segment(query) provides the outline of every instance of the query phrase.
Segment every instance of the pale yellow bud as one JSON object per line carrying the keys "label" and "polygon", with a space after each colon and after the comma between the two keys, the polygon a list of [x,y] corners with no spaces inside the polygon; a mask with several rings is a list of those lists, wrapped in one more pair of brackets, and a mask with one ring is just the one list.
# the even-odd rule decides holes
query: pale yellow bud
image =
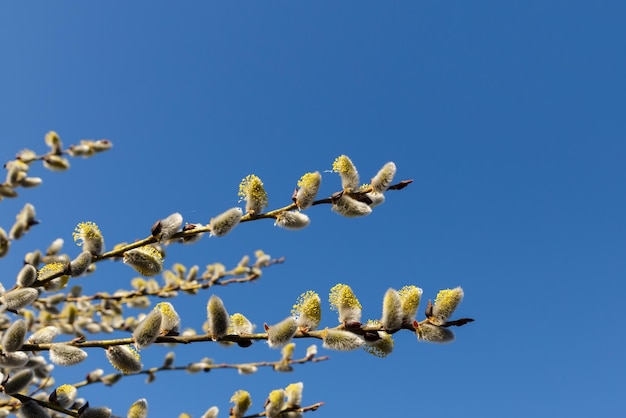
{"label": "pale yellow bud", "polygon": [[200,418],[216,418],[218,417],[219,409],[218,407],[214,406],[210,408],[202,415],[202,417]]}
{"label": "pale yellow bud", "polygon": [[276,418],[280,413],[285,403],[285,391],[282,389],[278,389],[270,392],[270,393],[265,403],[265,413],[268,418]]}
{"label": "pale yellow bud", "polygon": [[439,291],[433,306],[432,315],[429,319],[434,325],[444,325],[456,309],[462,300],[464,293],[461,287],[457,287],[453,289],[447,289]]}
{"label": "pale yellow bud", "polygon": [[148,418],[148,404],[147,399],[143,398],[134,402],[129,409],[127,413],[127,418]]}
{"label": "pale yellow bud", "polygon": [[321,183],[321,174],[318,172],[310,172],[303,175],[297,183],[298,189],[294,197],[295,203],[299,210],[304,210],[310,207],[313,203],[319,190]]}
{"label": "pale yellow bud", "polygon": [[286,395],[287,397],[286,408],[297,408],[301,406],[303,387],[303,382],[296,382],[298,383],[293,383],[289,385],[285,388]]}
{"label": "pale yellow bud", "polygon": [[14,352],[1,353],[0,357],[0,367],[11,369],[16,368],[20,368],[26,365],[29,360],[29,356],[25,352],[19,351]]}
{"label": "pale yellow bud", "polygon": [[235,405],[231,409],[231,418],[242,418],[250,407],[252,403],[250,395],[247,391],[243,390],[237,390],[233,395],[229,401]]}

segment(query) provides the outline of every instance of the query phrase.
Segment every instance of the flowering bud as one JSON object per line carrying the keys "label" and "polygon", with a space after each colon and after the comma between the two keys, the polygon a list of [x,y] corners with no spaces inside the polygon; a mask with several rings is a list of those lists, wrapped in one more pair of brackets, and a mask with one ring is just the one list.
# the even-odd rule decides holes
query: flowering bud
{"label": "flowering bud", "polygon": [[252,333],[254,330],[254,326],[242,313],[236,313],[230,316],[230,326],[232,333],[237,335],[248,334]]}
{"label": "flowering bud", "polygon": [[437,326],[428,323],[419,324],[416,328],[416,333],[419,340],[438,343],[445,343],[452,342],[455,338],[454,334],[450,329]]}
{"label": "flowering bud", "polygon": [[83,250],[89,252],[93,255],[100,255],[104,249],[104,240],[101,232],[98,226],[94,222],[79,222],[72,235],[74,240],[79,246],[83,245]]}
{"label": "flowering bud", "polygon": [[362,306],[348,285],[342,284],[336,284],[330,291],[329,300],[331,305],[331,309],[337,311],[339,316],[339,322],[359,322],[361,318]]}
{"label": "flowering bud", "polygon": [[238,225],[241,219],[242,214],[242,210],[238,207],[234,207],[224,212],[216,217],[211,219],[209,225],[211,229],[210,235],[220,237],[225,235],[231,231],[234,227]]}
{"label": "flowering bud", "polygon": [[365,351],[377,357],[383,358],[390,354],[393,350],[394,346],[394,341],[391,335],[383,331],[377,331],[376,333],[378,338],[373,341],[366,341]]}
{"label": "flowering bud", "polygon": [[285,391],[282,389],[278,389],[270,392],[270,393],[265,403],[265,415],[269,418],[276,418],[280,413],[284,405],[285,401]]}
{"label": "flowering bud", "polygon": [[378,193],[382,193],[386,191],[389,187],[393,181],[396,171],[396,165],[392,162],[388,162],[379,170],[375,177],[371,179],[371,185],[373,190]]}
{"label": "flowering bud", "polygon": [[26,365],[29,360],[29,356],[25,353],[21,351],[14,352],[0,353],[0,367],[2,367],[10,369],[15,368],[20,368]]}
{"label": "flowering bud", "polygon": [[113,346],[107,347],[105,354],[112,366],[124,374],[130,374],[137,373],[142,370],[141,359],[139,353],[129,345],[121,345],[117,346]]}
{"label": "flowering bud", "polygon": [[214,406],[210,408],[202,415],[202,417],[200,418],[216,418],[218,417],[219,409],[218,407]]}
{"label": "flowering bud", "polygon": [[129,409],[127,413],[127,418],[148,418],[148,404],[147,399],[143,398],[134,402]]}
{"label": "flowering bud", "polygon": [[312,205],[321,185],[321,174],[318,172],[310,172],[303,175],[300,179],[297,184],[298,189],[294,197],[295,203],[299,210],[304,210],[308,208]]}
{"label": "flowering bud", "polygon": [[181,227],[183,222],[183,216],[179,213],[174,213],[163,219],[156,222],[152,229],[152,234],[159,242],[163,242],[169,239],[179,231]]}
{"label": "flowering bud", "polygon": [[303,213],[294,211],[283,211],[278,213],[276,217],[275,225],[287,229],[296,230],[304,228],[309,225],[310,221],[309,217]]}
{"label": "flowering bud", "polygon": [[69,272],[72,277],[77,277],[85,273],[90,266],[92,261],[92,254],[88,251],[82,251],[76,258],[70,262]]}
{"label": "flowering bud", "polygon": [[230,323],[230,318],[221,299],[215,295],[212,295],[207,304],[208,333],[214,341],[216,341],[227,334]]}
{"label": "flowering bud", "polygon": [[372,211],[371,207],[364,203],[352,198],[345,194],[341,194],[341,196],[333,200],[331,207],[332,210],[341,215],[349,218],[369,215]]}
{"label": "flowering bud", "polygon": [[272,326],[265,325],[265,329],[267,333],[267,338],[268,345],[272,348],[279,348],[289,343],[297,331],[297,326],[296,321],[293,317],[289,317]]}
{"label": "flowering bud", "polygon": [[29,305],[38,298],[39,294],[37,290],[33,288],[19,288],[10,291],[6,293],[0,297],[0,303],[4,308],[17,311]]}
{"label": "flowering bud", "polygon": [[342,351],[350,351],[362,347],[365,343],[363,339],[354,333],[348,331],[333,329],[325,329],[322,334],[323,343],[323,347],[328,349]]}
{"label": "flowering bud", "polygon": [[162,320],[162,316],[160,311],[156,309],[152,309],[136,327],[133,332],[133,340],[138,350],[145,348],[154,342],[159,335],[161,328]]}
{"label": "flowering bud", "polygon": [[346,155],[342,155],[337,157],[333,163],[332,170],[340,175],[342,182],[342,189],[349,192],[357,190],[359,187],[359,177],[358,172],[356,168],[350,159]]}
{"label": "flowering bud", "polygon": [[19,287],[27,287],[33,284],[37,278],[37,270],[33,265],[27,264],[22,267],[22,268],[18,274],[17,278],[16,283]]}
{"label": "flowering bud", "polygon": [[321,301],[319,295],[315,292],[310,290],[302,294],[301,294],[293,308],[291,313],[297,318],[297,326],[305,329],[309,331],[314,330],[318,327],[321,320]]}
{"label": "flowering bud", "polygon": [[8,394],[14,394],[19,392],[29,386],[34,377],[34,372],[30,369],[26,369],[18,372],[11,376],[8,381],[4,385],[4,392]]}
{"label": "flowering bud", "polygon": [[26,322],[22,319],[17,319],[4,333],[1,340],[2,348],[3,352],[13,352],[19,350],[23,345],[27,330]]}
{"label": "flowering bud", "polygon": [[60,332],[56,326],[47,326],[38,330],[30,336],[27,340],[27,344],[42,344],[51,343],[58,334]]}
{"label": "flowering bud", "polygon": [[243,390],[237,390],[233,395],[230,400],[231,403],[234,403],[234,405],[231,409],[230,413],[232,418],[242,418],[252,404],[250,395],[247,391]]}
{"label": "flowering bud", "polygon": [[180,323],[180,318],[178,314],[175,310],[172,304],[168,302],[160,302],[154,308],[161,313],[162,321],[161,319],[160,334],[165,335],[171,333],[177,334]]}
{"label": "flowering bud", "polygon": [[413,285],[408,285],[399,290],[398,293],[401,299],[403,316],[403,321],[411,321],[415,318],[422,294],[423,293],[422,289],[417,287]]}
{"label": "flowering bud", "polygon": [[82,140],[80,144],[76,145],[71,145],[68,149],[68,153],[73,157],[78,157],[80,156],[86,158],[91,156],[95,153],[90,145],[90,141],[86,141]]}
{"label": "flowering bud", "polygon": [[386,291],[383,302],[382,316],[381,321],[384,328],[389,331],[394,331],[401,328],[403,318],[401,298],[396,290],[390,288]]}
{"label": "flowering bud", "polygon": [[458,287],[453,289],[447,289],[439,291],[436,298],[433,306],[432,315],[429,319],[434,325],[443,325],[448,320],[462,300],[464,293],[461,287]]}
{"label": "flowering bud", "polygon": [[75,402],[77,395],[77,391],[76,387],[68,384],[64,384],[55,389],[49,396],[49,401],[60,406],[61,407],[66,409],[71,407]]}
{"label": "flowering bud", "polygon": [[240,197],[240,201],[245,199],[246,205],[246,213],[253,215],[259,215],[268,204],[268,199],[267,194],[264,188],[263,183],[259,177],[253,174],[251,174],[243,178],[239,186],[238,196]]}
{"label": "flowering bud", "polygon": [[139,273],[146,277],[154,276],[161,272],[163,264],[163,255],[158,249],[151,245],[144,245],[144,246],[126,251],[123,256],[123,262],[131,266]]}
{"label": "flowering bud", "polygon": [[296,382],[298,383],[293,383],[289,385],[285,389],[287,399],[286,408],[297,408],[301,406],[303,387],[303,382]]}
{"label": "flowering bud", "polygon": [[49,352],[49,357],[51,362],[56,365],[65,366],[71,366],[77,364],[81,362],[87,358],[87,352],[77,347],[71,346],[67,344],[60,343],[56,343],[51,345]]}
{"label": "flowering bud", "polygon": [[22,418],[50,418],[50,414],[49,414],[47,409],[42,407],[33,400],[28,400],[22,404],[19,410]]}

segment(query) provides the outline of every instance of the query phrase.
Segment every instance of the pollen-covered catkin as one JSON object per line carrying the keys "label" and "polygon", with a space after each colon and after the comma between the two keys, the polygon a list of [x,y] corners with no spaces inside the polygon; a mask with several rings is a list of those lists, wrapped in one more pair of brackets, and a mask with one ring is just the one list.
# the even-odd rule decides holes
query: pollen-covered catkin
{"label": "pollen-covered catkin", "polygon": [[158,337],[161,329],[162,317],[161,312],[156,309],[152,309],[137,326],[133,332],[133,338],[136,348],[140,350],[152,344]]}

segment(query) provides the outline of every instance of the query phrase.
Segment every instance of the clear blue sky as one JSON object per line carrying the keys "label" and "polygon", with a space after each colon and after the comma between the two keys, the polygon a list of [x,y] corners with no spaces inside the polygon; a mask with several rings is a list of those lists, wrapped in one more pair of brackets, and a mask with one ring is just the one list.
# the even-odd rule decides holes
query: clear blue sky
{"label": "clear blue sky", "polygon": [[[328,170],[337,155],[349,154],[366,182],[386,161],[396,161],[399,179],[415,179],[410,188],[389,194],[386,203],[364,219],[343,219],[324,206],[310,209],[311,227],[301,232],[278,230],[269,220],[245,224],[226,237],[168,249],[167,267],[175,261],[202,266],[219,260],[230,266],[260,247],[273,256],[286,256],[286,263],[267,270],[258,283],[213,289],[197,296],[173,301],[185,325],[200,329],[209,295],[216,292],[231,312],[241,311],[260,327],[284,319],[299,294],[312,288],[326,301],[328,289],[338,282],[350,284],[364,307],[364,318],[378,318],[385,289],[415,283],[432,299],[440,288],[464,286],[465,298],[457,313],[477,321],[456,330],[456,342],[442,346],[418,342],[408,331],[396,335],[396,351],[384,360],[363,353],[320,352],[331,355],[331,361],[298,367],[291,375],[262,370],[250,377],[226,369],[198,375],[162,374],[149,386],[139,377],[128,377],[113,388],[94,386],[79,391],[94,405],[109,404],[120,417],[135,399],[147,397],[153,417],[173,417],[184,411],[198,417],[213,404],[227,417],[230,397],[236,389],[249,389],[257,413],[270,390],[304,380],[304,404],[327,403],[310,417],[366,416],[509,417],[616,417],[624,415],[624,332],[621,323],[624,296],[626,103],[626,4],[618,1],[431,2],[241,2],[233,3],[152,1],[127,3],[77,2],[4,3],[0,6],[2,161],[7,161],[22,147],[44,152],[43,135],[55,129],[67,145],[86,137],[112,139],[114,150],[87,161],[73,160],[69,173],[34,172],[44,176],[42,188],[22,191],[21,200],[0,202],[0,225],[7,230],[24,201],[34,203],[41,222],[0,263],[3,283],[13,283],[24,253],[62,236],[71,255],[79,252],[70,239],[75,224],[88,219],[99,223],[108,245],[146,237],[154,221],[178,210],[188,222],[202,222],[236,204],[240,178],[255,172],[266,184],[271,208],[288,204],[297,179],[306,171]],[[247,350],[202,344],[176,348],[178,364],[208,356],[219,362],[276,360],[281,354],[260,343]],[[95,274],[80,281],[87,291],[127,289],[134,271],[119,263],[102,263]],[[93,367],[107,366],[102,353],[91,351],[87,363],[60,372],[58,384],[77,382]],[[159,365],[168,348],[145,349],[144,365]],[[323,173],[322,194],[330,194],[341,187],[335,174]],[[335,326],[337,316],[325,306],[322,325]],[[310,341],[297,341],[296,355],[301,357]]]}

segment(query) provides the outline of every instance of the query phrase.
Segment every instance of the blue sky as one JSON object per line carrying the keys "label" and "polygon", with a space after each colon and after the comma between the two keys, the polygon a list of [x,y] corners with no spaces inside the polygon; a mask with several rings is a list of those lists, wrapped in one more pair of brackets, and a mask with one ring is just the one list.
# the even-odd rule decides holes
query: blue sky
{"label": "blue sky", "polygon": [[[0,262],[3,284],[12,283],[25,253],[62,237],[70,254],[76,253],[70,235],[78,221],[91,220],[100,224],[108,246],[148,236],[153,221],[177,211],[189,222],[203,222],[237,203],[237,186],[243,176],[254,172],[264,180],[272,209],[288,203],[296,181],[305,171],[328,170],[337,155],[350,155],[366,182],[387,160],[398,164],[398,179],[415,179],[410,188],[394,193],[366,219],[344,219],[323,206],[310,209],[311,226],[300,232],[278,230],[269,220],[244,224],[224,238],[205,238],[193,246],[169,246],[166,268],[175,262],[202,266],[217,261],[230,265],[259,248],[287,262],[267,270],[255,284],[229,286],[173,301],[187,327],[201,328],[209,295],[218,294],[231,312],[242,311],[260,328],[285,318],[299,294],[312,288],[326,301],[328,290],[338,282],[350,284],[364,307],[364,318],[379,318],[384,291],[412,283],[424,289],[424,298],[433,298],[439,289],[462,285],[466,296],[456,315],[476,318],[476,322],[456,330],[457,340],[446,346],[420,343],[408,332],[397,334],[395,353],[383,360],[366,354],[327,352],[331,361],[298,367],[290,375],[263,370],[249,377],[224,369],[201,375],[162,374],[149,386],[139,377],[128,377],[112,388],[93,386],[79,391],[93,405],[109,404],[120,417],[134,400],[146,396],[153,416],[175,416],[184,411],[198,417],[213,404],[227,417],[230,395],[239,388],[249,390],[257,413],[270,390],[303,380],[305,405],[321,401],[327,404],[310,416],[573,417],[623,415],[624,332],[619,322],[624,291],[625,210],[626,58],[625,4],[615,1],[436,2],[226,3],[156,1],[110,4],[100,2],[4,3],[0,10],[3,63],[0,67],[2,131],[0,158],[5,162],[24,147],[44,152],[43,134],[55,129],[67,145],[85,138],[109,138],[115,148],[90,160],[73,160],[69,173],[50,173],[32,168],[45,179],[41,188],[23,191],[18,201],[0,201],[0,226],[9,229],[16,213],[26,201],[34,203],[41,223]],[[221,362],[276,360],[281,354],[260,343],[247,350],[200,344],[176,348],[177,363],[185,364],[207,356]],[[120,263],[100,263],[96,274],[80,280],[86,292],[127,288],[135,272]],[[96,350],[84,365],[58,371],[58,384],[77,382],[94,366],[112,370]],[[169,348],[151,347],[144,354],[144,365],[157,366]],[[321,193],[327,195],[341,188],[337,175],[324,172]],[[335,326],[337,315],[325,307],[322,325]],[[296,355],[303,355],[309,341],[297,341]]]}

